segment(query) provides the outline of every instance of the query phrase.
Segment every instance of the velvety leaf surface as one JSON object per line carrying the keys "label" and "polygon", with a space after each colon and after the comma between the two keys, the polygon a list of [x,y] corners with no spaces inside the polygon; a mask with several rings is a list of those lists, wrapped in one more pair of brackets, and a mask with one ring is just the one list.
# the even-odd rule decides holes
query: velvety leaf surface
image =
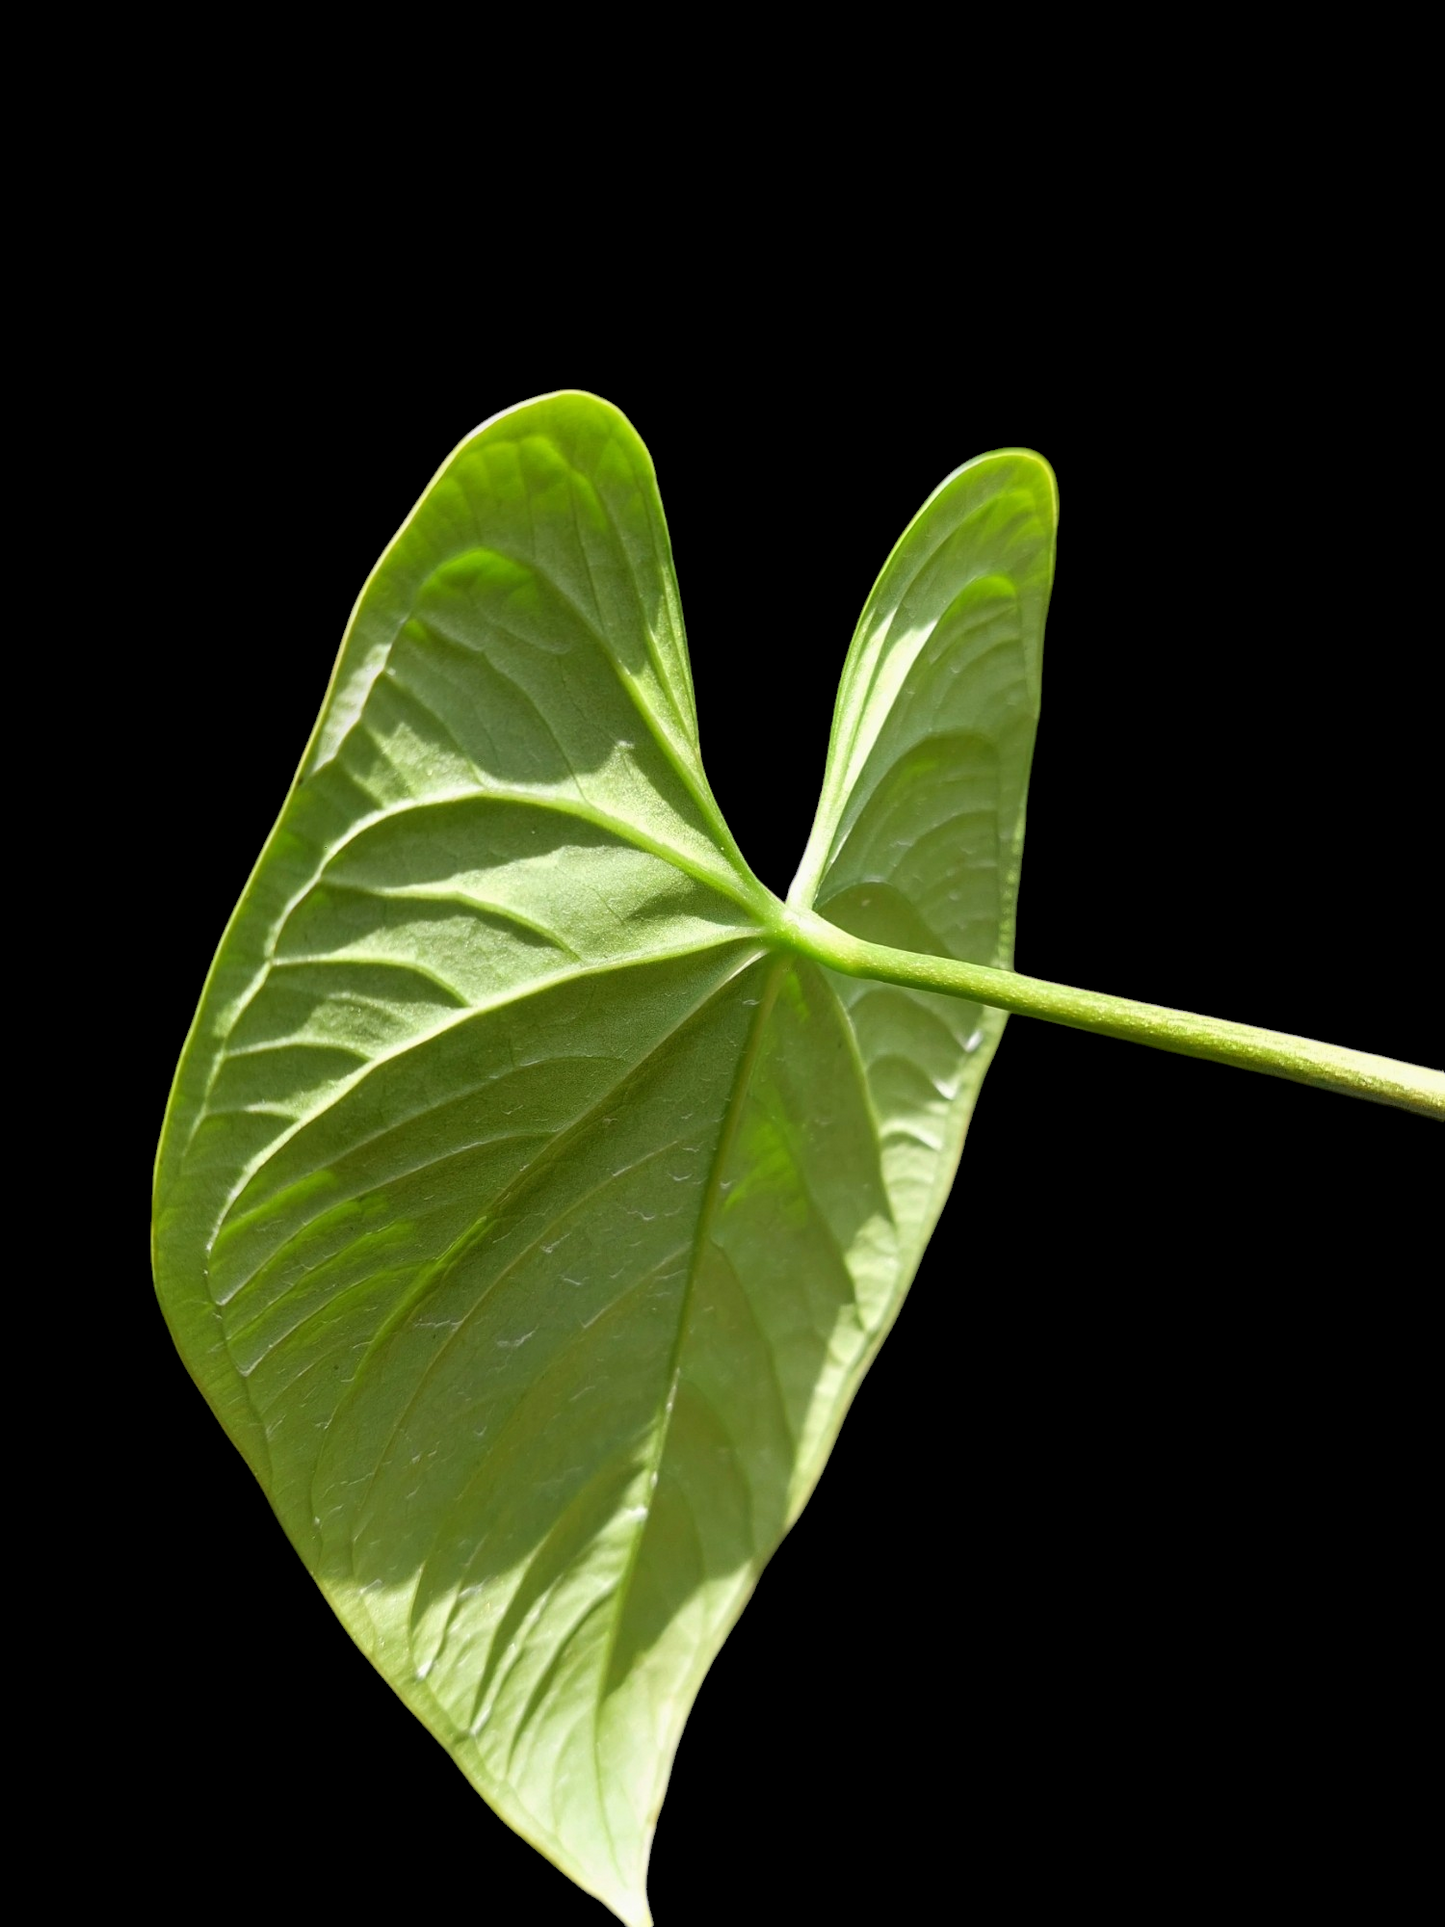
{"label": "velvety leaf surface", "polygon": [[[565,393],[507,412],[451,457],[365,587],[298,779],[220,948],[178,1074],[156,1171],[156,1280],[189,1369],[262,1481],[290,1537],[356,1639],[504,1818],[630,1923],[646,1921],[646,1856],[679,1732],[703,1673],[817,1475],[855,1387],[896,1311],[948,1186],[998,1020],[964,1004],[839,978],[789,953],[777,904],[746,870],[703,777],[677,590],[650,461],[624,418],[593,397]],[[1036,457],[1006,455],[971,464],[936,494],[900,544],[868,606],[844,680],[822,811],[797,896],[862,936],[992,962],[1008,958],[1053,528],[1052,481]]]}

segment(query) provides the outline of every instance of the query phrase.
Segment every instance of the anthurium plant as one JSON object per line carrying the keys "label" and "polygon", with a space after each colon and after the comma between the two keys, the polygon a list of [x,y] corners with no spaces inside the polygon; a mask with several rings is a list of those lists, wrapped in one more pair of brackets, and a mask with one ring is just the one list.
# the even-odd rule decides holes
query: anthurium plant
{"label": "anthurium plant", "polygon": [[220,945],[178,1068],[156,1166],[153,1263],[160,1302],[188,1369],[260,1482],[291,1542],[357,1643],[504,1820],[631,1927],[649,1921],[645,1869],[675,1750],[702,1678],[818,1478],[856,1390],[891,1327],[953,1181],[976,1096],[1011,1011],[1445,1117],[1445,1075],[1365,1053],[1020,976],[1010,966],[1058,507],[1053,473],[1037,454],[1010,448],[972,459],[935,489],[894,548],[864,609],[841,677],[817,817],[786,900],[756,879],[708,787],[670,544],[649,456],[622,414],[589,394],[560,392],[494,417],[450,456],[364,585],[294,785]]}

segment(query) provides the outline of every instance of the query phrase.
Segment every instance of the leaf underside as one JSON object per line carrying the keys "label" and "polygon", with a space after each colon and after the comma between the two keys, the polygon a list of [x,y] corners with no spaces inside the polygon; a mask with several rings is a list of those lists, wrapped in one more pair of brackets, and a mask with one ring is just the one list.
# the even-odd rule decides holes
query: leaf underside
{"label": "leaf underside", "polygon": [[[630,1924],[647,1922],[646,1858],[678,1737],[705,1670],[817,1478],[851,1397],[897,1311],[952,1180],[968,1118],[1004,1018],[967,1002],[846,978],[794,956],[720,817],[702,770],[688,661],[665,524],[648,455],[624,417],[592,396],[565,392],[506,412],[465,441],[441,471],[364,588],[300,774],[223,940],[177,1074],[156,1170],[155,1264],[161,1302],[189,1369],[263,1485],[287,1533],[355,1639],[506,1821]],[[864,612],[840,690],[819,816],[792,898],[863,938],[1008,966],[1056,516],[1052,476],[1038,457],[1011,451],[970,462],[936,490],[893,553]]]}

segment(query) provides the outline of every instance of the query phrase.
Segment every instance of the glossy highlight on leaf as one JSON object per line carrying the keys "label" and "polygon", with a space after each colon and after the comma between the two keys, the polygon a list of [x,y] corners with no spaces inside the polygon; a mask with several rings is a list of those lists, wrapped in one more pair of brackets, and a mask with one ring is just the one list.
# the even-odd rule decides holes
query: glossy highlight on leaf
{"label": "glossy highlight on leaf", "polygon": [[[649,457],[623,416],[592,396],[564,392],[511,410],[476,431],[445,464],[365,585],[294,787],[222,942],[177,1074],[156,1168],[155,1265],[160,1301],[189,1369],[264,1487],[291,1540],[357,1642],[506,1821],[629,1923],[647,1922],[646,1859],[679,1733],[706,1669],[817,1479],[849,1402],[897,1312],[949,1187],[1004,1014],[952,996],[844,975],[800,954],[783,907],[747,869],[705,779],[670,545]],[[865,609],[843,674],[818,817],[788,903],[874,944],[997,967],[1009,966],[1057,507],[1051,474],[1037,456],[1011,450],[969,462],[934,493],[893,552]]]}

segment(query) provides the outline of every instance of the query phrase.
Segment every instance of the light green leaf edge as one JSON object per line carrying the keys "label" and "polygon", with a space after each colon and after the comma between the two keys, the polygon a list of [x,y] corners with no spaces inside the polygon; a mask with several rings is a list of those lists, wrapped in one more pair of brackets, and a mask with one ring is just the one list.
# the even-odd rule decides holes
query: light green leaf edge
{"label": "light green leaf edge", "polygon": [[[817,1479],[853,1394],[897,1312],[947,1192],[1003,1013],[925,991],[856,980],[808,962],[786,912],[749,872],[707,787],[669,543],[649,457],[625,418],[595,397],[565,392],[512,409],[478,429],[446,462],[362,589],[297,780],[219,948],[178,1071],[158,1153],[154,1252],[158,1294],[182,1356],[353,1637],[506,1821],[630,1924],[647,1922],[646,1858],[678,1735],[706,1669]],[[860,622],[842,679],[818,818],[788,903],[875,944],[1008,968],[1058,498],[1046,463],[1022,450],[967,463],[936,490],[890,556]]]}

